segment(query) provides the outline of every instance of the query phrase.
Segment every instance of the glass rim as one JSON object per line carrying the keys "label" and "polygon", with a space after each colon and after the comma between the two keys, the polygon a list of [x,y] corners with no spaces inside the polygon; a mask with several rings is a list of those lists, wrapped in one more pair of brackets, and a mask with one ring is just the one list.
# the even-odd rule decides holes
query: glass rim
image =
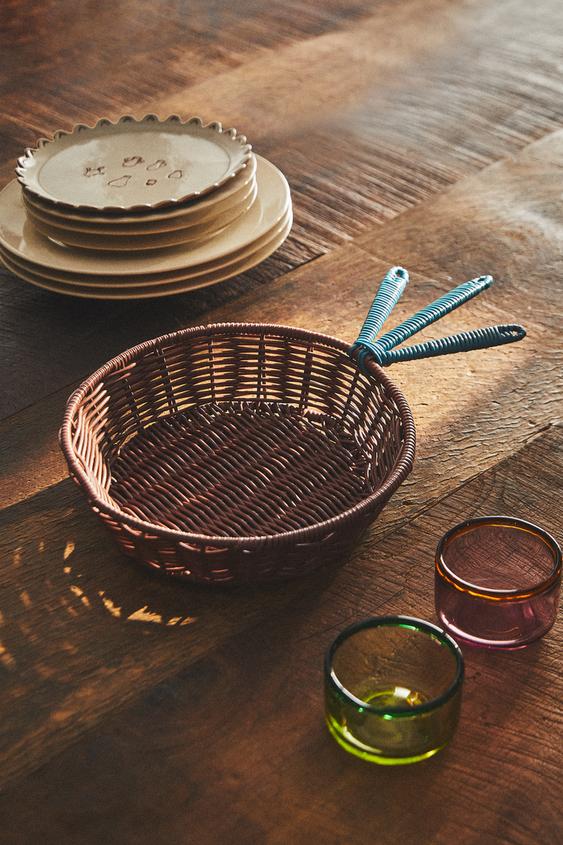
{"label": "glass rim", "polygon": [[[371,617],[351,625],[341,631],[327,650],[325,656],[325,677],[337,693],[361,709],[378,716],[395,716],[412,717],[435,710],[452,698],[462,683],[464,675],[464,661],[461,649],[455,641],[445,630],[434,624],[415,617],[403,615],[388,615],[377,617]],[[426,702],[412,706],[397,706],[377,707],[359,698],[344,686],[337,676],[333,668],[333,658],[340,645],[359,631],[378,627],[400,627],[418,631],[435,639],[450,650],[456,660],[455,676],[450,685],[439,695]]]}
{"label": "glass rim", "polygon": [[[499,515],[491,515],[467,519],[450,528],[439,540],[436,551],[435,568],[437,575],[460,591],[478,598],[486,598],[496,601],[518,600],[533,597],[551,588],[561,578],[562,560],[561,548],[553,536],[538,525],[515,517]],[[479,525],[488,525],[500,528],[513,527],[531,534],[540,539],[549,549],[553,559],[553,566],[549,575],[538,582],[529,586],[509,589],[489,588],[465,580],[455,573],[448,565],[444,556],[447,546],[456,536],[468,533]]]}

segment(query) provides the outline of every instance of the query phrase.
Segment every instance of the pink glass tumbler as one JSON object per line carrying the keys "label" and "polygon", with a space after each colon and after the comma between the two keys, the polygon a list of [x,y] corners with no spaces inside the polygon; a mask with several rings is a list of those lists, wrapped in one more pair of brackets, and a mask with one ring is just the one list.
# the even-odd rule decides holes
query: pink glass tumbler
{"label": "pink glass tumbler", "polygon": [[490,516],[468,520],[454,527],[443,536],[437,547],[435,567],[435,600],[438,617],[445,628],[458,639],[477,646],[512,649],[523,647],[545,634],[555,622],[561,583],[561,550],[555,539],[541,528],[519,519],[503,516]]}

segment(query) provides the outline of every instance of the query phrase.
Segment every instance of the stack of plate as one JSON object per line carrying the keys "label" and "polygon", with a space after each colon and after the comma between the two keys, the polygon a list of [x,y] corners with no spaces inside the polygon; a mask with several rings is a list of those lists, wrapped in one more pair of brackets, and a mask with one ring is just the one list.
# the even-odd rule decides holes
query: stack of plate
{"label": "stack of plate", "polygon": [[286,179],[274,165],[254,154],[245,137],[214,122],[206,125],[197,117],[184,122],[176,115],[162,121],[152,114],[139,121],[127,115],[114,124],[104,118],[93,127],[77,126],[71,133],[59,132],[50,140],[41,139],[35,149],[28,149],[16,168],[18,177],[0,193],[0,257],[9,270],[27,282],[61,293],[88,298],[120,299],[161,296],[188,291],[230,278],[258,264],[279,247],[289,233],[292,222],[291,197]]}

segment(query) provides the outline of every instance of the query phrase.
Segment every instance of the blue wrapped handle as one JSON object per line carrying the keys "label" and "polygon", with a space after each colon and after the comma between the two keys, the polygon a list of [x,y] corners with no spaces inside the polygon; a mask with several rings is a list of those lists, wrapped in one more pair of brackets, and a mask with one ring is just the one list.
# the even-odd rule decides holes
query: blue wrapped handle
{"label": "blue wrapped handle", "polygon": [[408,273],[403,267],[392,267],[383,279],[365,320],[356,343],[358,344],[364,341],[370,341],[377,336],[387,318],[403,293],[408,281]]}
{"label": "blue wrapped handle", "polygon": [[459,333],[443,338],[409,346],[398,349],[392,349],[382,353],[378,361],[381,366],[388,366],[394,363],[461,352],[493,347],[518,341],[526,337],[526,331],[521,325],[509,324],[477,329]]}
{"label": "blue wrapped handle", "polygon": [[[393,363],[496,346],[518,341],[526,336],[525,328],[518,325],[501,325],[463,332],[437,340],[432,340],[400,349],[394,349],[407,339],[460,306],[486,289],[494,282],[490,275],[484,275],[461,284],[449,292],[443,295],[392,330],[383,335],[379,340],[372,340],[373,334],[367,331],[366,327],[378,298],[374,302],[358,338],[351,350],[362,372],[366,372],[366,357],[372,357],[380,366],[387,366]],[[381,327],[383,321],[377,323],[377,317],[370,324]],[[393,268],[392,272],[403,268]]]}
{"label": "blue wrapped handle", "polygon": [[395,328],[383,336],[377,343],[381,349],[390,349],[402,343],[410,337],[459,307],[492,285],[494,279],[489,275],[485,275],[463,283],[440,297]]}
{"label": "blue wrapped handle", "polygon": [[397,266],[390,269],[382,281],[365,320],[357,340],[352,348],[358,350],[358,361],[363,370],[365,356],[369,353],[370,344],[376,338],[388,317],[404,291],[409,279],[408,273],[404,268]]}

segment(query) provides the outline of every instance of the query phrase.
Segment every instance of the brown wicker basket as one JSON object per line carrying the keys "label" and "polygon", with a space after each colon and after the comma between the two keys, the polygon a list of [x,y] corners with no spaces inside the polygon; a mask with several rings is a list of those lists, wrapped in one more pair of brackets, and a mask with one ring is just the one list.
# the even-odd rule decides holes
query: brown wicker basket
{"label": "brown wicker basket", "polygon": [[414,423],[405,398],[376,364],[370,364],[370,377],[361,373],[349,356],[350,345],[327,336],[275,325],[219,324],[176,332],[139,345],[112,360],[84,382],[69,400],[61,432],[61,443],[71,474],[85,492],[93,509],[111,530],[124,552],[163,572],[200,582],[243,582],[282,579],[308,572],[322,564],[344,557],[412,468],[415,442]]}
{"label": "brown wicker basket", "polygon": [[[343,559],[413,467],[416,429],[405,398],[370,356],[399,356],[371,342],[406,284],[406,270],[403,276],[386,277],[355,347],[331,337],[284,326],[257,324],[219,324],[182,330],[139,345],[113,359],[84,382],[69,399],[61,431],[61,444],[72,476],[85,492],[91,506],[112,532],[123,552],[162,572],[196,582],[227,583],[276,580],[304,574],[324,563]],[[412,357],[443,352],[427,351],[433,340],[420,347],[408,347],[399,354]],[[471,289],[445,299],[449,310],[474,293],[475,283]]]}

